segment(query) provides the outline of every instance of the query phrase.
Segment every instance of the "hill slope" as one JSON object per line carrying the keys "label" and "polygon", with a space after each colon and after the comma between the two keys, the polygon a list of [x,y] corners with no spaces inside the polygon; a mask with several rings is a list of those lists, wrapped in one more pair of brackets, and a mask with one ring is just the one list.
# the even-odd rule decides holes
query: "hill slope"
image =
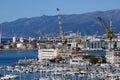
{"label": "hill slope", "polygon": [[[63,30],[66,31],[71,31],[71,29],[74,33],[75,32],[79,30],[83,35],[85,34],[90,35],[95,34],[98,30],[99,34],[101,34],[105,33],[104,29],[99,22],[96,17],[97,16],[101,16],[109,26],[109,19],[112,19],[113,23],[113,32],[116,33],[120,32],[120,10],[118,9],[114,9],[116,10],[100,11],[92,12],[81,14],[64,15],[61,15]],[[50,33],[58,33],[59,35],[59,27],[58,23],[57,16],[50,16],[42,15],[44,16],[29,18],[23,18],[15,20],[16,21],[2,23],[2,32],[3,36],[9,37],[7,36],[13,36],[13,33],[15,33],[19,36],[23,36],[26,37],[30,36],[33,37],[37,37],[41,35],[41,34]]]}

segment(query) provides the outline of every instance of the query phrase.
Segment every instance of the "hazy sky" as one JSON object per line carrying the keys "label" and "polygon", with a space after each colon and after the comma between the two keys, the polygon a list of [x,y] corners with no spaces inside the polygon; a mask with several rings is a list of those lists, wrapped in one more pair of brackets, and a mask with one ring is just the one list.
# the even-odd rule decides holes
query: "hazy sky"
{"label": "hazy sky", "polygon": [[31,17],[35,17],[45,15],[56,15],[56,8],[60,8],[60,13],[63,14],[78,14],[87,12],[98,11],[103,11],[113,9],[120,9],[120,0],[0,0],[0,23],[3,22],[7,21],[11,21],[15,20],[19,18],[22,18],[27,17],[27,18]]}

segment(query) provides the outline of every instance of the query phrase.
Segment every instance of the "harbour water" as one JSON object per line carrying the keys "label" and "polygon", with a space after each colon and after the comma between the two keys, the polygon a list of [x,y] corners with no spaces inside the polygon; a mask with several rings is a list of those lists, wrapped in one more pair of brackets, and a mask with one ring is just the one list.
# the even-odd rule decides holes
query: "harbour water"
{"label": "harbour water", "polygon": [[85,52],[93,55],[105,55],[106,53],[106,51],[102,50],[90,50],[92,51],[88,50],[87,51],[83,51]]}
{"label": "harbour water", "polygon": [[[11,66],[14,65],[15,63],[18,62],[18,60],[20,60],[20,59],[34,59],[37,58],[38,55],[38,52],[37,51],[0,51],[0,66]],[[36,80],[38,80],[42,76],[43,77],[46,76],[44,73],[41,74],[36,72],[36,73],[23,73],[23,72],[21,73],[20,72],[8,72],[8,71],[2,71],[1,69],[0,74],[4,75],[4,74],[14,74],[17,75],[21,77],[21,80],[24,80],[25,79],[25,80],[32,80],[35,77],[37,78]],[[90,54],[100,54],[100,55],[102,54],[103,55],[106,53],[104,51],[84,51],[90,53]],[[79,79],[77,79],[78,78],[78,76],[71,77],[71,79],[70,80],[72,80],[72,78],[75,78],[76,79],[79,80]],[[49,76],[49,73],[46,74]],[[82,80],[82,79],[81,80]]]}
{"label": "harbour water", "polygon": [[[24,58],[28,59],[37,58],[38,54],[38,52],[36,51],[0,51],[0,66],[11,65],[12,65],[20,59],[24,59]],[[101,55],[105,55],[105,51],[84,51],[91,54],[95,54],[93,55],[97,54]]]}
{"label": "harbour water", "polygon": [[[29,59],[33,59],[37,58],[38,53],[36,52],[38,51],[0,51],[0,66],[12,66],[13,65],[21,59],[26,59],[24,58]],[[4,71],[0,70],[0,74],[4,75],[7,74],[12,74],[16,75],[21,76],[21,80],[23,80],[23,78],[26,78],[26,80],[32,80],[30,79],[34,77],[32,73],[26,74],[25,73],[13,72]],[[36,76],[40,74],[36,73]]]}
{"label": "harbour water", "polygon": [[27,58],[28,59],[37,58],[38,53],[36,52],[38,51],[0,51],[0,66],[12,65],[16,63],[19,59],[22,59]]}

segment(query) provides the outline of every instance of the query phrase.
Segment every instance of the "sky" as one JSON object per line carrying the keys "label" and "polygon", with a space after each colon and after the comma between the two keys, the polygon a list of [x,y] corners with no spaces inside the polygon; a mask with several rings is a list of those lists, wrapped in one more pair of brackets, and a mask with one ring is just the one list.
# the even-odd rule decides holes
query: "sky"
{"label": "sky", "polygon": [[60,9],[60,13],[63,15],[64,14],[80,14],[89,12],[98,11],[104,11],[114,9],[120,9],[120,0],[0,0],[0,23],[4,22],[8,22],[13,21],[20,18],[28,18],[40,16],[45,15],[52,16],[57,14],[56,12],[56,8],[59,8]]}

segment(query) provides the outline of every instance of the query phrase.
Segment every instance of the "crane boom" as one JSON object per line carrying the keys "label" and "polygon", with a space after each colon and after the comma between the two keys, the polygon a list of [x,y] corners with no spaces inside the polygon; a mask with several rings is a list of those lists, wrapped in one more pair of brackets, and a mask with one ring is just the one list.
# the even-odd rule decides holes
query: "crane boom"
{"label": "crane boom", "polygon": [[66,43],[67,41],[64,36],[64,33],[62,29],[62,23],[59,11],[60,11],[59,8],[56,8],[58,17],[58,21],[60,29],[60,36],[62,40],[62,43]]}
{"label": "crane boom", "polygon": [[104,20],[101,20],[103,19],[99,16],[97,16],[98,19],[101,24],[104,28],[106,31],[107,26]]}
{"label": "crane boom", "polygon": [[101,24],[104,28],[106,32],[108,38],[112,39],[113,38],[112,25],[112,20],[110,20],[110,26],[107,26],[105,22],[103,21],[105,20],[101,20],[103,19],[99,16],[97,16],[97,18]]}

